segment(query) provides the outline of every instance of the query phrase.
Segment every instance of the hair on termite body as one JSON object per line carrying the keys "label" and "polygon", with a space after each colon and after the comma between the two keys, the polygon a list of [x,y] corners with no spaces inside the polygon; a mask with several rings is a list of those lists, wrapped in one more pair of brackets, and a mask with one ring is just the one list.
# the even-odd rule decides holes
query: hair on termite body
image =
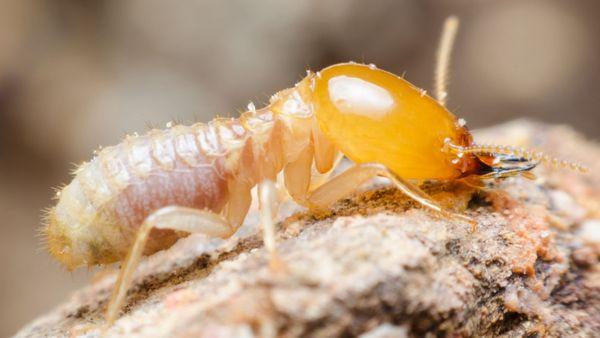
{"label": "hair on termite body", "polygon": [[[277,270],[283,266],[276,253],[273,221],[277,203],[274,181],[279,173],[283,172],[285,187],[294,201],[316,212],[326,211],[331,204],[355,191],[360,185],[377,176],[387,177],[392,184],[421,205],[443,216],[475,225],[475,221],[467,216],[445,210],[412,182],[426,180],[453,180],[470,177],[495,178],[527,173],[540,161],[546,161],[545,156],[505,148],[476,145],[463,122],[445,108],[447,65],[458,22],[453,17],[447,21],[439,54],[436,85],[437,100],[431,97],[402,78],[370,65],[347,63],[334,65],[316,73],[308,72],[307,76],[293,87],[275,94],[266,107],[257,110],[252,103],[239,118],[218,118],[206,124],[177,125],[145,134],[126,137],[120,144],[100,150],[91,161],[80,165],[73,180],[59,192],[57,204],[48,211],[44,232],[50,253],[68,269],[124,261],[108,309],[106,327],[116,320],[140,257],[169,247],[180,237],[196,232],[223,239],[231,236],[243,222],[251,203],[251,189],[257,186],[265,246],[270,255],[271,266]],[[312,166],[322,173],[331,172],[340,153],[351,159],[356,165],[314,189],[310,188]],[[566,164],[574,169],[585,170],[579,164]]]}

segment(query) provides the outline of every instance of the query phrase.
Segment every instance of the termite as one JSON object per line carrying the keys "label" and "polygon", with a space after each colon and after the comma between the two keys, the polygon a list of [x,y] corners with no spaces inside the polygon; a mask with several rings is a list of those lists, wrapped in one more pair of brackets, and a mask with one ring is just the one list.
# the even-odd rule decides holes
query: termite
{"label": "termite", "polygon": [[[274,181],[279,173],[283,172],[285,187],[294,201],[313,210],[327,210],[333,203],[355,191],[360,185],[377,176],[387,177],[392,184],[418,203],[442,216],[470,223],[475,222],[471,217],[445,210],[414,183],[426,180],[455,180],[472,177],[479,179],[526,175],[541,161],[581,171],[587,170],[583,165],[555,160],[542,154],[508,147],[475,144],[463,121],[445,108],[447,68],[458,21],[453,16],[446,21],[438,53],[435,99],[400,77],[370,65],[351,63],[336,64],[315,73],[311,72],[292,88],[274,94],[265,108],[257,109],[252,105],[238,118],[217,118],[206,124],[178,125],[162,130],[152,130],[143,136],[130,136],[118,145],[101,149],[94,158],[77,169],[73,180],[60,191],[57,204],[48,211],[44,230],[50,254],[69,269],[124,261],[106,313],[106,327],[114,324],[141,257],[169,247],[178,239],[190,233],[200,233],[225,239],[234,234],[243,221],[251,203],[251,189],[257,185],[264,242],[273,263],[277,262],[273,215],[277,202]],[[314,189],[310,188],[312,165],[321,173],[329,173],[333,168],[340,153],[354,162],[354,166]]]}

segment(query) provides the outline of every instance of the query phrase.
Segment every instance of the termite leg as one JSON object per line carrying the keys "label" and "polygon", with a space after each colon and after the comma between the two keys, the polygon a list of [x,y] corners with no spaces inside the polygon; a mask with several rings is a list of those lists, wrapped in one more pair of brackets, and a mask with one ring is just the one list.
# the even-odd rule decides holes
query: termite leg
{"label": "termite leg", "polygon": [[300,154],[294,162],[288,163],[284,169],[284,174],[285,186],[289,194],[295,201],[300,202],[306,195],[307,190],[308,192],[311,179],[311,168],[313,160],[313,146],[307,146]]}
{"label": "termite leg", "polygon": [[279,271],[283,270],[284,266],[279,257],[276,250],[275,229],[275,220],[278,205],[277,194],[277,190],[273,182],[267,179],[262,182],[258,185],[258,195],[259,203],[260,221],[263,232],[263,240],[270,257],[270,266],[272,270]]}
{"label": "termite leg", "polygon": [[231,226],[236,230],[243,222],[247,214],[252,202],[251,188],[248,184],[235,180],[230,180],[228,184],[229,200],[226,206],[223,214]]}
{"label": "termite leg", "polygon": [[360,185],[377,176],[381,176],[389,178],[396,187],[408,196],[423,206],[428,208],[443,216],[470,223],[475,231],[476,223],[472,218],[445,210],[430,197],[418,187],[395,174],[386,167],[380,164],[369,163],[355,165],[341,174],[335,177],[311,193],[308,199],[308,203],[313,210],[321,211],[329,208],[333,203],[342,198],[349,195],[357,189]]}
{"label": "termite leg", "polygon": [[344,157],[343,154],[338,152],[331,168],[328,172],[322,173],[313,174],[311,177],[310,186],[309,190],[312,191],[328,181],[329,181],[335,170]]}
{"label": "termite leg", "polygon": [[[303,204],[302,201],[306,199],[306,192],[321,185],[328,180],[344,156],[327,140],[324,137],[319,130],[313,130],[313,146],[307,146],[300,154],[296,160],[286,165],[283,171],[284,182],[287,193],[291,197],[299,204]],[[313,157],[315,166],[312,167],[313,161]]]}
{"label": "termite leg", "polygon": [[331,172],[339,162],[341,156],[333,143],[325,136],[321,130],[317,120],[313,118],[312,127],[312,138],[314,149],[314,161],[317,171],[322,174]]}
{"label": "termite leg", "polygon": [[[307,191],[319,186],[328,180],[335,169],[343,157],[343,156],[318,128],[317,120],[313,120],[312,135],[313,144],[308,146],[301,152],[296,160],[287,164],[284,170],[284,177],[286,190],[295,201],[300,204],[306,199]],[[312,169],[313,159],[316,174]]]}
{"label": "termite leg", "polygon": [[174,206],[168,206],[160,209],[148,216],[139,229],[137,233],[136,238],[121,268],[107,309],[105,329],[109,328],[116,320],[125,299],[127,291],[132,281],[134,271],[138,265],[150,232],[153,228],[168,229],[183,231],[191,233],[202,233],[212,237],[228,238],[235,232],[236,228],[225,219],[219,215],[210,211]]}
{"label": "termite leg", "polygon": [[[312,122],[312,144],[308,146],[302,151],[296,160],[286,165],[284,169],[285,185],[286,189],[291,197],[299,204],[305,204],[308,191],[314,187],[319,186],[328,180],[335,169],[343,157],[332,142],[328,140],[321,130],[316,119]],[[312,170],[313,158],[316,171],[320,174],[313,175]]]}

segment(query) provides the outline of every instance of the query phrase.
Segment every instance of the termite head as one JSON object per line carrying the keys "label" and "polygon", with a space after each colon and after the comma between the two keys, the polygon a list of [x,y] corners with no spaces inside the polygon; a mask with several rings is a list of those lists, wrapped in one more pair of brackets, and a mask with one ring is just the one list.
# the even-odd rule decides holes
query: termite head
{"label": "termite head", "polygon": [[457,157],[456,161],[460,160],[470,163],[470,168],[464,171],[466,175],[475,175],[481,178],[501,178],[519,175],[529,178],[535,177],[531,172],[538,164],[543,163],[556,167],[565,168],[584,173],[588,171],[587,167],[579,163],[566,161],[551,157],[541,152],[535,152],[528,150],[506,146],[472,144],[466,147],[453,144],[451,140],[447,139],[445,143],[445,148],[447,152],[453,154]]}
{"label": "termite head", "polygon": [[417,88],[402,78],[370,65],[347,63],[328,67],[314,77],[314,86],[311,87],[314,112],[322,132],[350,159],[359,163],[381,163],[398,175],[408,179],[453,179],[462,176],[464,172],[471,170],[475,162],[460,158],[456,163],[452,162],[455,156],[441,151],[444,146],[444,139],[449,138],[453,144],[463,147],[470,146],[472,138],[464,124],[423,90]]}

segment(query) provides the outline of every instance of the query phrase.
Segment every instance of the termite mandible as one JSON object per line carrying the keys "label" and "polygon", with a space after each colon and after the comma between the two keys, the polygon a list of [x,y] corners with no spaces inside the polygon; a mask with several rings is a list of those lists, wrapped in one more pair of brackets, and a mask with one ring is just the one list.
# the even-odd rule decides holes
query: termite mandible
{"label": "termite mandible", "polygon": [[[348,63],[337,64],[308,75],[293,87],[276,93],[265,108],[257,109],[252,106],[237,119],[216,118],[207,124],[177,125],[164,130],[152,130],[145,135],[128,137],[118,145],[104,148],[90,161],[81,165],[76,171],[74,179],[57,194],[58,203],[47,212],[44,230],[49,252],[68,269],[124,261],[106,313],[106,327],[112,326],[117,317],[141,257],[169,247],[183,234],[198,233],[224,238],[231,236],[242,223],[251,203],[251,189],[257,185],[264,242],[273,262],[277,262],[273,215],[277,203],[274,179],[283,170],[286,188],[294,201],[313,210],[325,210],[336,201],[352,193],[363,183],[377,176],[387,177],[393,185],[423,206],[443,216],[473,224],[471,217],[445,210],[412,182],[426,180],[454,180],[467,177],[498,178],[527,173],[541,161],[585,172],[586,168],[579,164],[556,160],[543,154],[507,147],[475,144],[464,123],[445,108],[447,67],[458,23],[454,16],[446,20],[442,35],[436,69],[436,100],[402,78],[371,65]],[[332,171],[339,153],[354,161],[354,166],[313,190],[309,190],[313,163],[320,174]]]}

